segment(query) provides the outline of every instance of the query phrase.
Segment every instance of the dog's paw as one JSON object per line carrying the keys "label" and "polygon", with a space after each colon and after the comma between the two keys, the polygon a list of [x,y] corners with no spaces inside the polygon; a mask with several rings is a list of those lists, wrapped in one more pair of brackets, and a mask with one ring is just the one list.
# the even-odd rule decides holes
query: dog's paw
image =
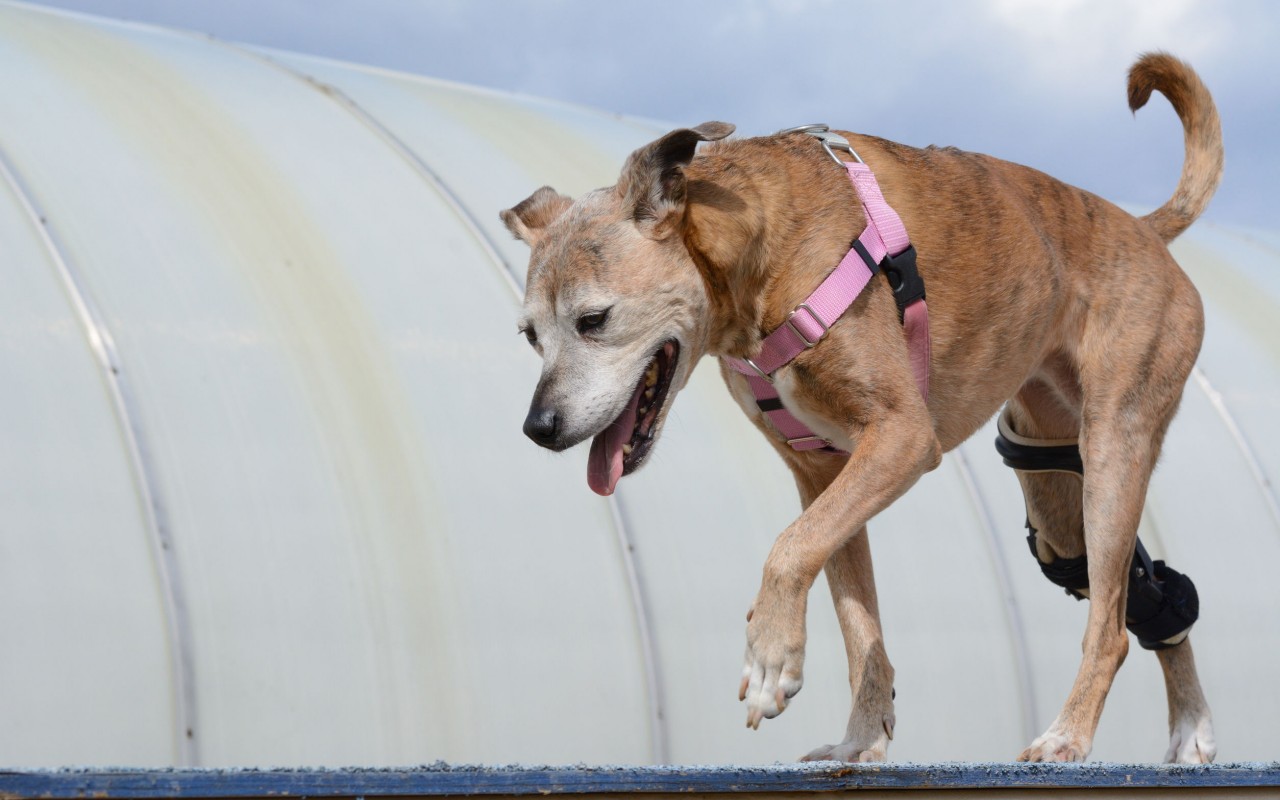
{"label": "dog's paw", "polygon": [[1163,760],[1167,763],[1191,764],[1204,763],[1212,763],[1216,755],[1216,745],[1214,737],[1211,718],[1206,711],[1203,716],[1196,718],[1183,718],[1172,728],[1170,744]]}
{"label": "dog's paw", "polygon": [[801,762],[826,761],[837,761],[849,763],[883,762],[887,760],[886,743],[881,743],[876,746],[865,748],[856,743],[842,743],[835,745],[828,745],[815,749],[801,758]]}
{"label": "dog's paw", "polygon": [[747,726],[757,730],[762,720],[778,716],[802,687],[805,636],[803,610],[797,615],[772,607],[757,602],[749,618],[747,636],[748,640],[738,698],[747,704]]}
{"label": "dog's paw", "polygon": [[838,744],[819,747],[801,758],[802,762],[831,760],[852,763],[881,762],[886,761],[889,742],[893,737],[896,718],[891,706],[884,712],[871,712],[856,700],[844,741]]}
{"label": "dog's paw", "polygon": [[1090,743],[1051,728],[1047,732],[1039,737],[1017,757],[1018,762],[1084,762],[1090,750]]}
{"label": "dog's paw", "polygon": [[870,741],[846,741],[839,744],[822,746],[801,757],[801,762],[824,761],[838,761],[850,763],[887,762],[887,751],[892,729],[892,721],[886,718],[883,734]]}
{"label": "dog's paw", "polygon": [[745,701],[748,707],[747,726],[757,730],[762,720],[774,718],[785,710],[789,702],[800,690],[803,683],[802,658],[770,657],[759,654],[748,647],[738,699]]}

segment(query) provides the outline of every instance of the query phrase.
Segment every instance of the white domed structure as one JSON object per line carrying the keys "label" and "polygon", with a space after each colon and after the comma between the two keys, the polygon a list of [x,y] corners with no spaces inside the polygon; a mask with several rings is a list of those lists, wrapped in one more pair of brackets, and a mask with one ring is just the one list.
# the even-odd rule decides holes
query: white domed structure
{"label": "white domed structure", "polygon": [[[322,765],[451,762],[773,762],[840,738],[848,711],[843,648],[823,587],[811,599],[806,687],[788,713],[751,733],[736,698],[746,612],[772,539],[799,511],[789,474],[705,365],[678,400],[654,462],[605,501],[586,488],[584,451],[553,456],[529,444],[519,429],[540,367],[515,330],[527,251],[503,231],[496,214],[547,182],[570,194],[613,183],[625,155],[662,131],[650,124],[547,101],[27,6],[0,6],[0,558],[0,763],[17,766],[76,764]],[[1280,748],[1276,645],[1280,640],[1280,507],[1280,239],[1197,224],[1173,248],[1205,297],[1209,334],[1151,490],[1142,535],[1150,550],[1196,579],[1204,612],[1193,637],[1224,760],[1274,757]],[[992,451],[993,427],[963,446],[871,526],[887,645],[898,675],[896,759],[1010,759],[1053,718],[1075,674],[1086,609],[1043,580],[1025,547],[1018,482]],[[1158,760],[1166,745],[1164,694],[1155,658],[1134,648],[1112,691],[1093,752],[1101,760]]]}

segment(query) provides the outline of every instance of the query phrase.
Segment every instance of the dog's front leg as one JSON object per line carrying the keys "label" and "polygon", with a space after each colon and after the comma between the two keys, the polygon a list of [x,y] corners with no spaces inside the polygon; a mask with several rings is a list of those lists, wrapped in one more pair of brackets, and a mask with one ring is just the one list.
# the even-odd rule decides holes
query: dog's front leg
{"label": "dog's front leg", "polygon": [[834,760],[850,762],[882,761],[886,759],[888,744],[893,735],[895,721],[893,688],[894,671],[884,646],[867,531],[864,527],[833,554],[824,569],[843,636],[849,665],[849,679],[852,696],[852,707],[844,738],[839,744],[822,746],[803,756],[802,761]]}
{"label": "dog's front leg", "polygon": [[[899,413],[885,416],[863,428],[855,438],[856,444],[847,463],[831,483],[777,539],[765,563],[761,589],[748,617],[746,657],[739,697],[748,704],[747,725],[756,729],[762,719],[777,716],[801,687],[803,679],[806,599],[811,585],[831,557],[874,516],[913,485],[920,475],[938,466],[942,453],[924,410],[912,409],[916,414]],[[809,458],[829,458],[820,453]]]}

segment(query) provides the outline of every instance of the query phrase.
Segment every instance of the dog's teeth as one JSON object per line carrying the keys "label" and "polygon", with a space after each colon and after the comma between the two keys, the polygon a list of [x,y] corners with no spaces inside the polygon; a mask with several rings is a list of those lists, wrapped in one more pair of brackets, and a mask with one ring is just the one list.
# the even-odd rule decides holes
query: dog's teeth
{"label": "dog's teeth", "polygon": [[658,370],[657,363],[653,362],[650,366],[645,375],[645,383],[646,387],[652,387],[656,385],[658,378]]}
{"label": "dog's teeth", "polygon": [[640,406],[637,413],[640,418],[642,418],[647,414],[648,408],[647,406]]}
{"label": "dog's teeth", "polygon": [[645,400],[652,400],[656,391],[655,388],[651,387],[644,392],[644,396]]}
{"label": "dog's teeth", "polygon": [[633,446],[629,443],[622,444],[622,451],[625,456],[630,456],[633,450]]}

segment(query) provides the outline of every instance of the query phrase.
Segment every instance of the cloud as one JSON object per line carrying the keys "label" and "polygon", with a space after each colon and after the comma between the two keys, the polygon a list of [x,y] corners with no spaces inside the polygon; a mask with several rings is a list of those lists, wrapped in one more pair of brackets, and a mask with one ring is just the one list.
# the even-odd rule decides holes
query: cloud
{"label": "cloud", "polygon": [[987,0],[982,9],[993,25],[1005,29],[1004,41],[1017,51],[1025,67],[1011,76],[1054,90],[1060,95],[1091,94],[1092,88],[1113,82],[1116,63],[1130,62],[1139,51],[1168,50],[1193,63],[1203,64],[1222,55],[1248,21],[1240,15],[1222,14],[1222,7],[1191,0],[1162,0],[1158,3],[1105,0]]}
{"label": "cloud", "polygon": [[686,124],[717,118],[737,123],[742,134],[757,135],[799,123],[823,121],[916,145],[953,144],[1029,164],[1113,199],[1158,206],[1172,190],[1182,158],[1181,130],[1166,103],[1153,102],[1134,119],[1125,106],[1125,74],[1137,53],[1163,48],[1191,61],[1213,91],[1222,112],[1228,144],[1228,174],[1210,214],[1274,228],[1280,201],[1271,198],[1280,163],[1272,142],[1280,111],[1280,47],[1280,5],[1263,0],[1013,0],[858,2],[826,0],[654,0],[642,3],[553,0],[519,3],[496,0],[276,0],[45,0],[51,4],[201,30],[224,38],[318,54],[579,103],[611,111]]}

